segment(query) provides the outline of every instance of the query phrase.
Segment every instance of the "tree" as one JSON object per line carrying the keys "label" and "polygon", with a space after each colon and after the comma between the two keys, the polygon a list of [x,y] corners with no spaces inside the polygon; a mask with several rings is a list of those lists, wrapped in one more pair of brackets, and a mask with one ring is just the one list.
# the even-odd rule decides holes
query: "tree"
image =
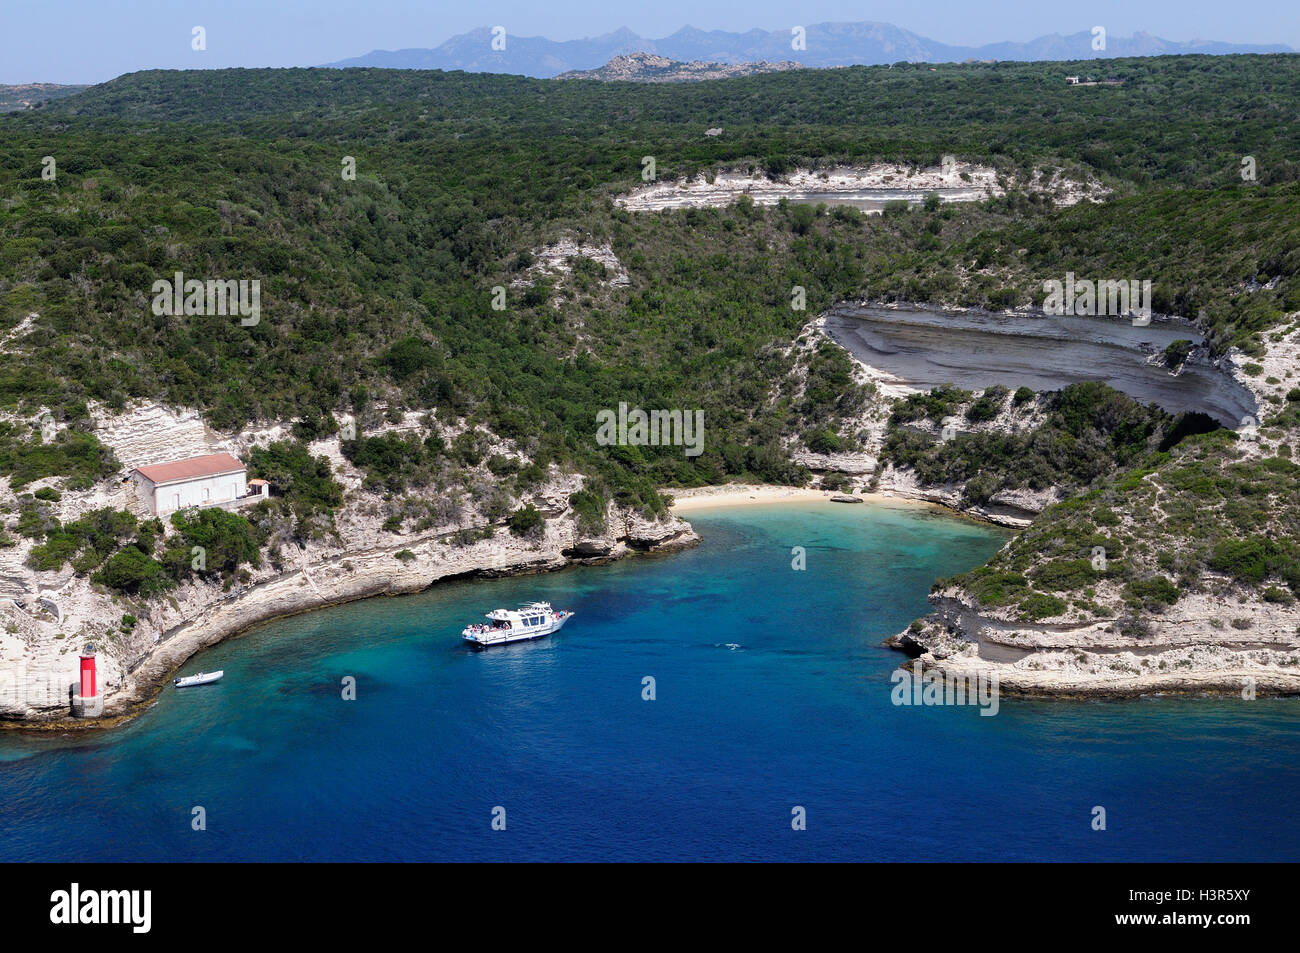
{"label": "tree", "polygon": [[100,570],[92,576],[92,580],[119,592],[149,596],[165,590],[170,584],[160,563],[133,546],[127,546],[108,559]]}

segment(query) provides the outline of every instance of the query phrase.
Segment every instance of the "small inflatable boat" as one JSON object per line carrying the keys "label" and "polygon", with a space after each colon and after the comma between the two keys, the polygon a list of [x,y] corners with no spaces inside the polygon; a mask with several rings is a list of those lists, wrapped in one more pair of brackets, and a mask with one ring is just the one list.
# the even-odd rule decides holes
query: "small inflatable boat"
{"label": "small inflatable boat", "polygon": [[189,687],[211,683],[220,680],[224,673],[223,669],[218,671],[209,673],[199,673],[195,675],[184,677],[179,677],[174,680],[174,684],[176,688]]}

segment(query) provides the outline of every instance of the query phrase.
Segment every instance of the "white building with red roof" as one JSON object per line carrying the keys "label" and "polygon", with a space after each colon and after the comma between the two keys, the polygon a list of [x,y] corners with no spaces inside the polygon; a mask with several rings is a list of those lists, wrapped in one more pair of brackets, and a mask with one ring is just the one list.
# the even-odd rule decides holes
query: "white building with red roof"
{"label": "white building with red roof", "polygon": [[266,498],[266,482],[261,480],[247,481],[245,465],[229,453],[218,453],[171,462],[137,467],[129,474],[141,503],[153,516],[167,516],[181,509],[219,505],[226,508]]}

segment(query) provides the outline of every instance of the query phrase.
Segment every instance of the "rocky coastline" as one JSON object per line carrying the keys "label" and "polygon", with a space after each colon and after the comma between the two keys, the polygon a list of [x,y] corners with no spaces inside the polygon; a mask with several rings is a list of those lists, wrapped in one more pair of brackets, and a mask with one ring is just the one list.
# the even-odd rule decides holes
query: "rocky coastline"
{"label": "rocky coastline", "polygon": [[1206,595],[1189,595],[1165,613],[1154,630],[1141,635],[1125,634],[1118,618],[1102,618],[1080,625],[1036,625],[1011,621],[975,605],[968,595],[956,589],[945,589],[930,596],[935,613],[882,643],[920,663],[922,670],[949,679],[995,679],[1000,692],[1013,695],[1059,698],[1128,698],[1157,694],[1220,695],[1252,700],[1259,697],[1300,695],[1300,641],[1296,637],[1300,608],[1259,605],[1232,606],[1232,613],[1252,621],[1248,629],[1210,627],[1207,621],[1225,610],[1222,601]]}
{"label": "rocky coastline", "polygon": [[[511,497],[505,511],[487,515],[478,497],[496,481],[483,462],[466,474],[467,484],[427,498],[455,494],[455,502],[420,521],[391,517],[400,503],[381,488],[372,487],[344,455],[338,434],[311,442],[310,453],[327,463],[344,496],[324,532],[277,534],[263,547],[259,562],[232,574],[198,572],[152,599],[115,593],[66,564],[56,569],[40,569],[31,559],[36,540],[16,532],[0,550],[0,729],[85,730],[115,725],[151,703],[171,675],[197,652],[264,622],[336,604],[377,596],[415,593],[449,578],[524,574],[609,562],[629,555],[668,552],[699,543],[690,524],[668,513],[655,520],[608,502],[602,519],[580,521],[569,498],[585,484],[584,476],[550,466],[542,483]],[[280,421],[233,434],[212,430],[195,410],[144,403],[116,411],[97,406],[91,409],[95,433],[125,467],[225,451],[244,461],[253,450],[286,438],[291,424]],[[17,492],[0,480],[0,506],[12,514],[46,487],[61,487],[48,506],[49,517],[67,524],[94,510],[124,511],[146,517],[131,485],[113,477],[74,491],[55,477],[34,481]],[[95,644],[97,677],[104,704],[103,718],[71,718],[72,685],[77,681],[81,648]],[[371,432],[453,438],[467,428],[463,422],[409,413],[375,426]],[[510,510],[531,504],[543,520],[533,529],[519,536],[507,524]],[[490,451],[515,460],[527,459],[507,441],[481,430]]]}
{"label": "rocky coastline", "polygon": [[[699,543],[698,534],[676,514],[653,520],[609,505],[601,534],[582,534],[568,497],[583,485],[582,476],[551,470],[545,484],[528,495],[546,520],[536,535],[520,537],[471,510],[453,521],[414,532],[390,531],[380,497],[368,490],[333,438],[311,444],[312,452],[328,458],[348,498],[331,536],[303,541],[235,581],[196,578],[145,605],[112,595],[70,569],[35,573],[25,563],[31,544],[21,541],[0,554],[0,580],[27,593],[24,599],[0,599],[0,727],[56,731],[113,726],[150,704],[171,675],[196,653],[266,621],[357,599],[418,592],[442,580],[468,576],[497,577],[608,562],[628,555],[669,552]],[[935,611],[885,642],[930,669],[956,676],[997,675],[1004,692],[1052,697],[1130,697],[1149,693],[1300,694],[1300,607],[1247,599],[1226,580],[1210,580],[1209,591],[1186,595],[1139,635],[1125,634],[1124,620],[1101,615],[1080,624],[1019,622],[955,589],[932,594]],[[791,459],[815,472],[813,492],[874,502],[918,501],[1009,528],[1022,529],[1063,496],[1059,489],[1001,491],[979,506],[966,501],[962,485],[923,486],[913,472],[881,464],[880,454],[894,401],[918,389],[911,382],[865,364],[850,353],[855,380],[878,395],[851,424],[859,435],[859,450],[832,454],[813,453],[792,437],[787,447]],[[238,435],[214,434],[193,411],[174,411],[150,405],[121,414],[98,414],[100,439],[127,459],[228,450],[237,453],[282,437],[286,424]],[[1297,331],[1270,345],[1261,375],[1244,375],[1235,356],[1227,358],[1227,371],[1262,402],[1276,396],[1300,370],[1289,352]],[[102,719],[73,720],[69,715],[70,686],[76,679],[78,649],[92,639],[97,645],[106,712]],[[65,495],[56,515],[65,522],[95,507],[128,508],[120,485]],[[824,315],[812,321],[790,349],[796,360],[830,338]],[[977,426],[1007,430],[1034,422],[1033,403]],[[421,433],[439,428],[450,438],[458,425],[409,416],[386,427]],[[3,486],[0,502],[15,505],[16,495]],[[820,486],[822,476],[834,473],[840,484]],[[118,616],[132,625],[114,628]]]}
{"label": "rocky coastline", "polygon": [[[436,533],[402,539],[401,544],[365,550],[340,549],[228,593],[216,585],[188,586],[168,608],[159,611],[157,641],[141,655],[129,660],[113,649],[101,656],[100,671],[106,695],[104,718],[80,720],[69,717],[67,708],[48,696],[50,674],[37,671],[25,687],[37,695],[35,706],[24,703],[22,681],[12,682],[0,712],[0,727],[44,731],[92,730],[117,725],[150,705],[176,670],[197,653],[262,623],[355,600],[417,593],[448,579],[471,577],[493,578],[555,571],[577,565],[600,565],[632,555],[667,553],[697,545],[700,539],[688,523],[673,516],[655,522],[626,512],[614,512],[610,530],[599,536],[582,536],[571,516],[549,521],[541,539],[521,539],[506,533],[463,547],[445,545]],[[53,676],[57,687],[75,680],[75,669],[65,666],[66,674]]]}
{"label": "rocky coastline", "polygon": [[[1061,698],[1128,698],[1152,694],[1222,695],[1246,698],[1300,694],[1300,603],[1263,601],[1225,576],[1206,573],[1202,591],[1186,593],[1163,611],[1134,618],[1102,613],[1084,622],[1029,622],[1017,619],[1003,607],[982,607],[970,593],[952,586],[930,594],[934,612],[883,642],[934,673],[955,678],[996,677],[1001,691],[1014,695]],[[912,472],[878,462],[892,402],[919,389],[913,382],[869,365],[848,350],[858,381],[872,386],[881,398],[855,424],[866,437],[864,449],[856,454],[821,455],[795,449],[794,459],[819,472],[840,472],[880,493],[934,503],[971,517],[1018,529],[1028,527],[1044,509],[1066,498],[1057,486],[1042,491],[1002,490],[981,506],[965,501],[962,485],[924,486]],[[1299,330],[1272,339],[1255,375],[1243,372],[1244,359],[1236,350],[1224,358],[1218,372],[1237,383],[1257,408],[1276,403],[1300,370],[1293,351]],[[830,339],[824,314],[808,326],[807,342]],[[982,427],[1010,432],[1018,423],[1002,414]]]}

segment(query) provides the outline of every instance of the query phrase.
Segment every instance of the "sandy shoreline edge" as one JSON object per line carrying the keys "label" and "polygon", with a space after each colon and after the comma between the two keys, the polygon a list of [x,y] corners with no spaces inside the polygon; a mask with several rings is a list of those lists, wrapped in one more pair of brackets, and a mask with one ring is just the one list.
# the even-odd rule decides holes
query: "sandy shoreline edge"
{"label": "sandy shoreline edge", "polygon": [[[674,515],[708,509],[791,503],[832,502],[832,498],[841,494],[827,490],[776,485],[727,484],[723,485],[683,489],[666,489],[662,492],[674,497],[671,509]],[[865,493],[852,495],[866,504],[905,504],[947,509],[937,504],[891,493]],[[954,516],[962,515],[953,511]]]}

